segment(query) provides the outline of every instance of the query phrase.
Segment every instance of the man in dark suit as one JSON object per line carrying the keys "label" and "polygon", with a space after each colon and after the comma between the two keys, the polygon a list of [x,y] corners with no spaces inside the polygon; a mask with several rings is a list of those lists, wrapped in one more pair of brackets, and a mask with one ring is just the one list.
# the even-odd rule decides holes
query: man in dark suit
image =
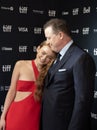
{"label": "man in dark suit", "polygon": [[45,79],[44,92],[43,91],[42,110],[42,116],[41,114],[42,120],[42,130],[90,130],[90,117],[91,107],[93,99],[93,95],[95,78],[95,73],[96,69],[95,68],[95,64],[91,56],[86,52],[80,48],[75,44],[74,43],[71,37],[69,29],[67,24],[65,20],[63,20],[55,18],[56,19],[52,19],[45,24],[44,26],[44,30],[45,36],[48,42],[49,42],[52,49],[53,50],[61,55],[58,63],[55,61],[49,70],[47,75]]}

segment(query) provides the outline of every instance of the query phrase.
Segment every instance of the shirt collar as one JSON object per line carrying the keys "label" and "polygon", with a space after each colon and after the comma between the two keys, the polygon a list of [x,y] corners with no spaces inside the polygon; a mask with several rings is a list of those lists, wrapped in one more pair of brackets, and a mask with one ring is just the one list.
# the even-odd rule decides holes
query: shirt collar
{"label": "shirt collar", "polygon": [[73,40],[70,41],[63,47],[59,53],[61,54],[60,60],[61,58],[62,60],[62,58],[65,54],[66,52],[69,48],[73,42]]}

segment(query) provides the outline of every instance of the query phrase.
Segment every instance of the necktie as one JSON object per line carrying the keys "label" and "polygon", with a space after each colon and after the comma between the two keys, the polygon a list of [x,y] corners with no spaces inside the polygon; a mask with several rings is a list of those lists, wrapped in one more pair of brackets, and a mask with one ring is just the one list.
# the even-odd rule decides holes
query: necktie
{"label": "necktie", "polygon": [[60,62],[60,58],[61,54],[59,53],[58,53],[56,58],[56,62],[53,64],[58,64],[59,60]]}

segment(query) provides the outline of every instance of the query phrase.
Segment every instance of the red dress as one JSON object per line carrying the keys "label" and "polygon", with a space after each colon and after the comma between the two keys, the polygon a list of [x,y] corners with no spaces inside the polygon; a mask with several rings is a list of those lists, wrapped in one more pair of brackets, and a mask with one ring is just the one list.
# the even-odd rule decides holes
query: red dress
{"label": "red dress", "polygon": [[[34,91],[36,87],[34,81],[27,81],[19,80],[17,84],[17,90],[19,91],[28,92],[32,92],[29,96],[24,99],[20,101],[13,101],[8,111],[6,118],[6,130],[39,130],[40,118],[41,105],[41,101],[36,101],[33,96]],[[35,65],[34,61],[32,61],[32,64],[36,78],[37,78],[38,74],[38,71]]]}

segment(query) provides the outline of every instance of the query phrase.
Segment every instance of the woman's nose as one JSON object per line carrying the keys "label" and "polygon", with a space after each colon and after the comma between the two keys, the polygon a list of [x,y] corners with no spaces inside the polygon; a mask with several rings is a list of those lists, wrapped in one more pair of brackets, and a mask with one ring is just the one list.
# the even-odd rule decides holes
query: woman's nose
{"label": "woman's nose", "polygon": [[47,43],[51,42],[49,41],[51,40],[47,39]]}
{"label": "woman's nose", "polygon": [[43,55],[42,58],[44,61],[46,59],[46,55]]}

